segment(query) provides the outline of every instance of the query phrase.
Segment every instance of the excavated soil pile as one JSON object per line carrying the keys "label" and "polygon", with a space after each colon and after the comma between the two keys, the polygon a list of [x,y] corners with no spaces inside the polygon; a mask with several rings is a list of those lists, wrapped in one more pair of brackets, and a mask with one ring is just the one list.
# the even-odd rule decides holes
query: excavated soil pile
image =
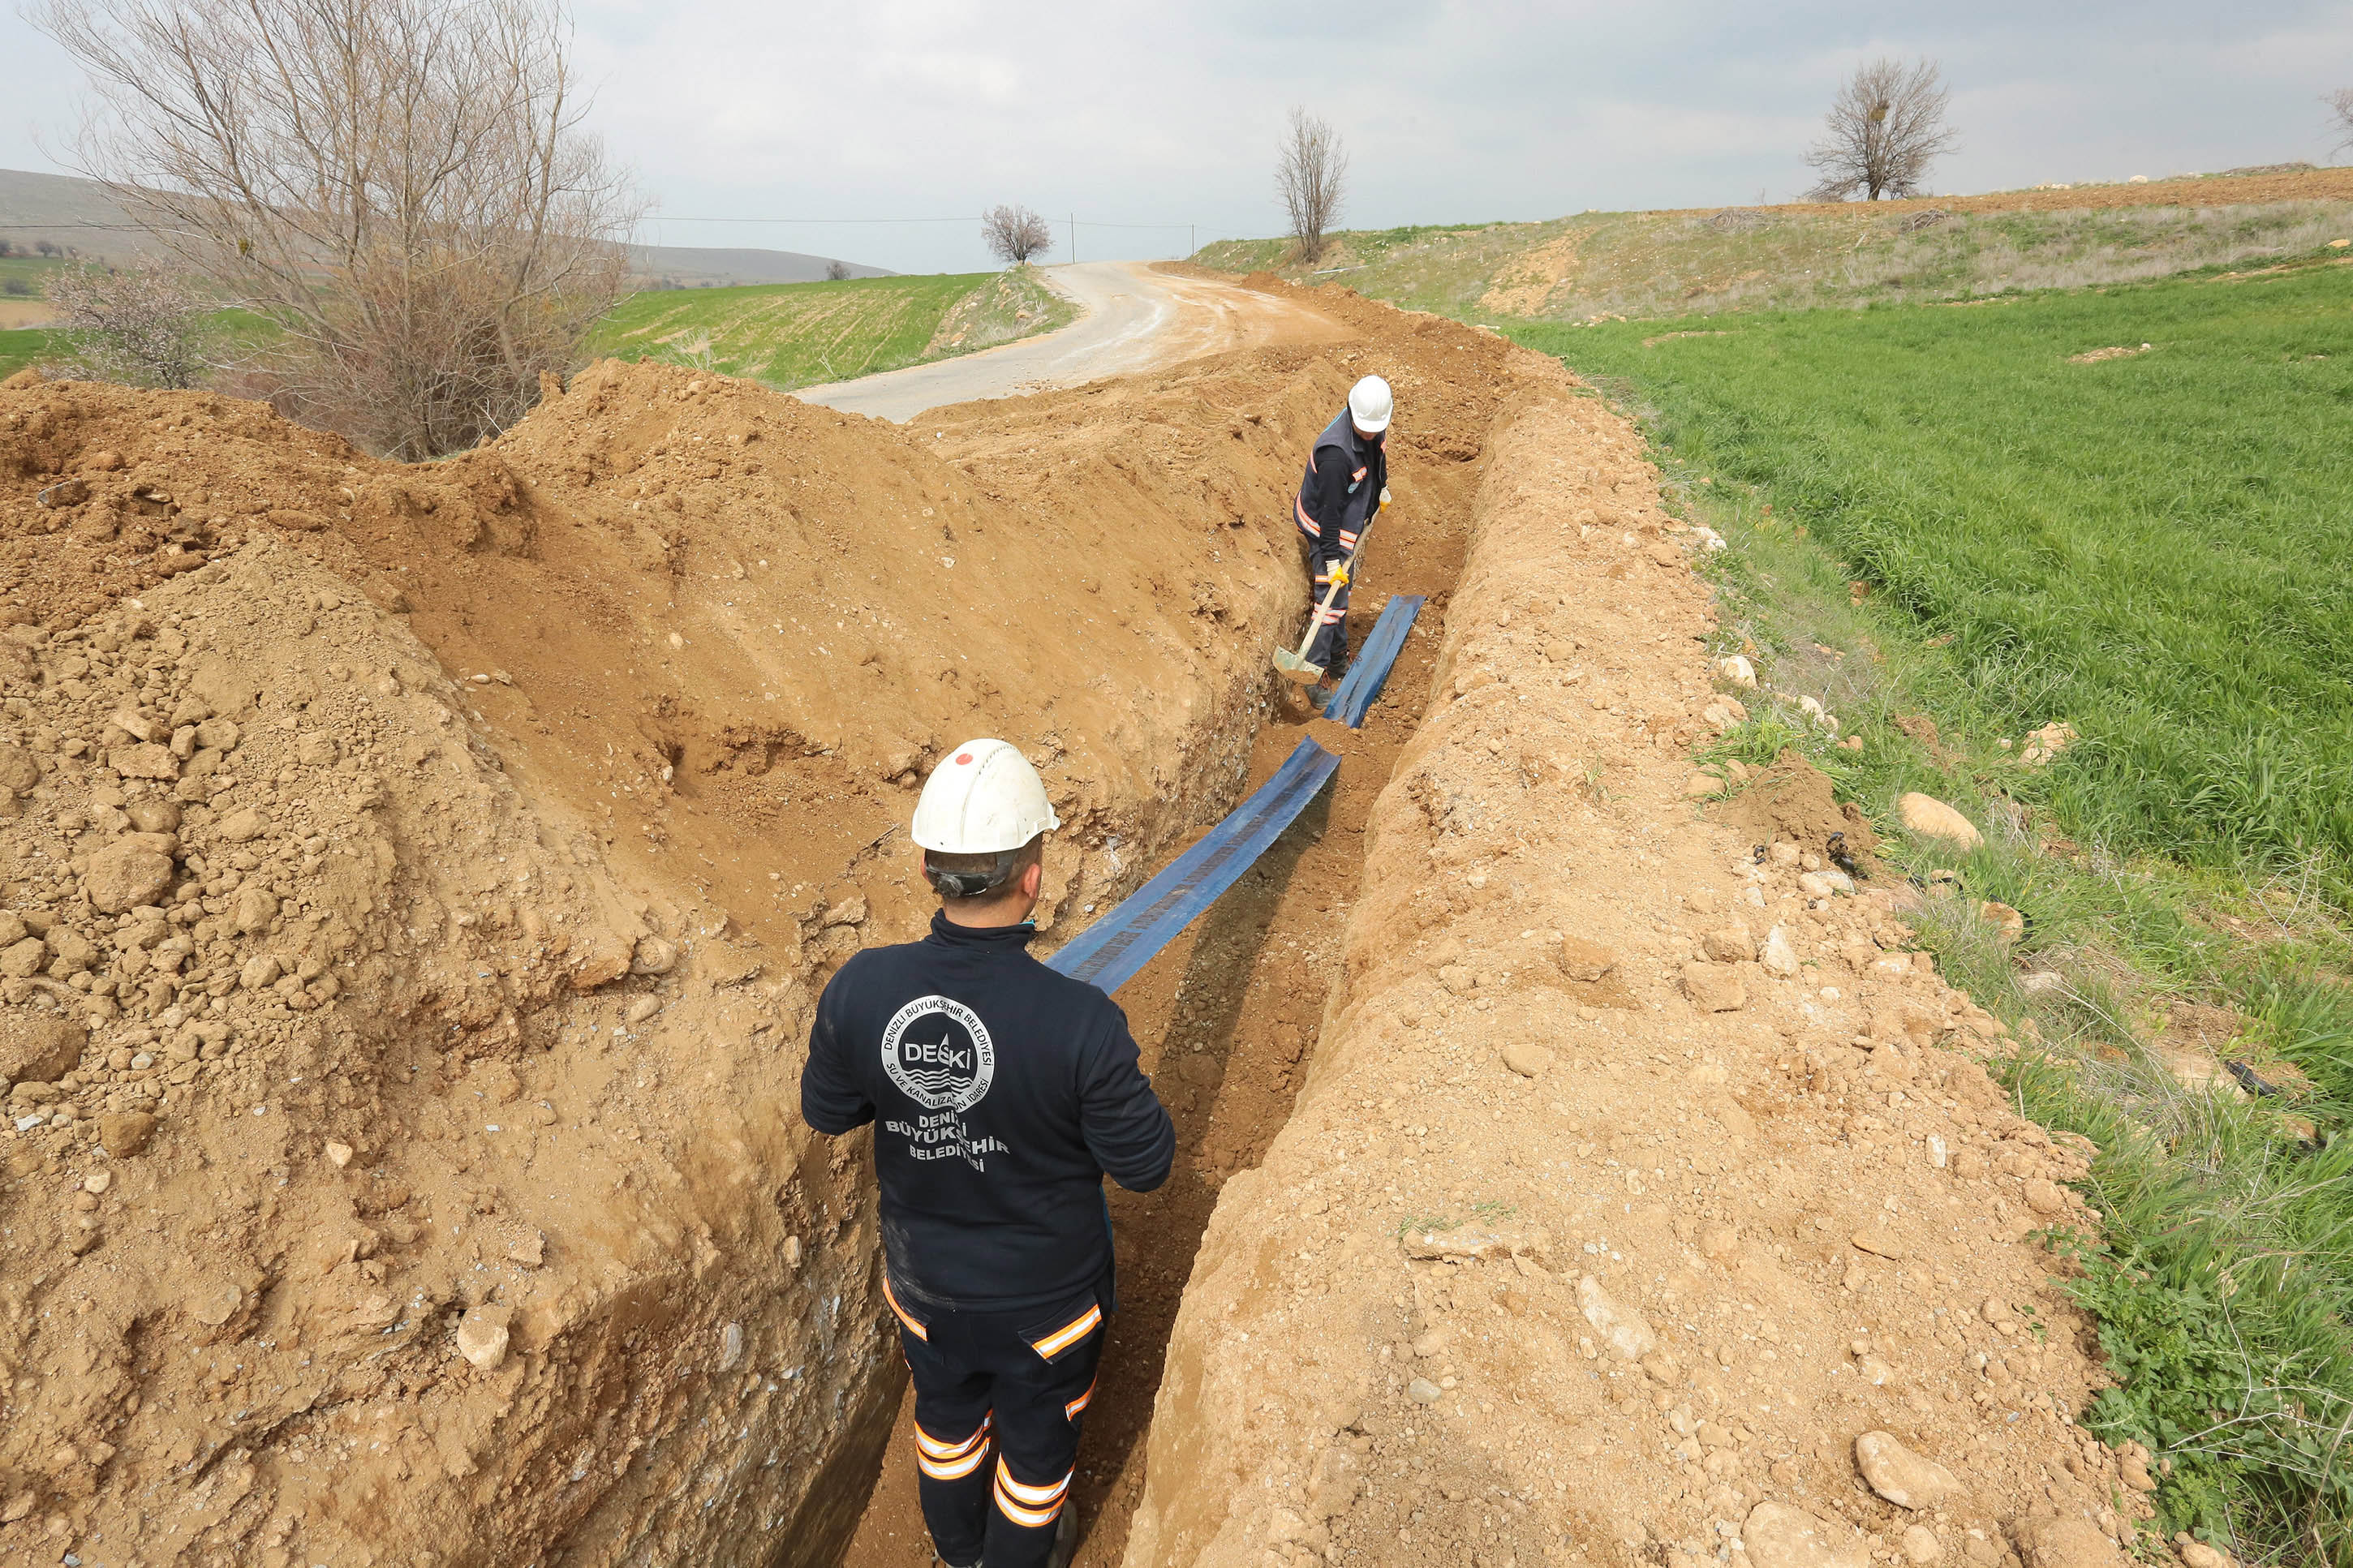
{"label": "excavated soil pile", "polygon": [[[1286,1118],[1341,960],[1339,937],[1363,868],[1363,833],[1373,802],[1418,723],[1437,635],[1461,564],[1488,433],[1543,365],[1447,321],[1402,314],[1335,289],[1274,289],[1354,329],[1362,342],[1325,356],[1257,354],[1198,363],[1165,374],[1004,405],[980,404],[927,414],[923,422],[951,460],[987,475],[1015,474],[1043,496],[1091,467],[1134,462],[1134,433],[1196,403],[1244,404],[1267,366],[1324,366],[1334,409],[1351,377],[1376,369],[1393,380],[1408,415],[1392,431],[1389,470],[1396,500],[1370,534],[1351,613],[1358,638],[1391,594],[1424,594],[1429,601],[1381,699],[1359,731],[1311,718],[1305,705],[1287,700],[1261,713],[1248,783],[1270,777],[1305,732],[1342,757],[1336,779],[1236,886],[1118,994],[1155,1086],[1175,1119],[1178,1150],[1171,1179],[1151,1194],[1110,1193],[1117,1236],[1119,1306],[1087,1424],[1073,1494],[1082,1522],[1078,1568],[1117,1563],[1125,1546],[1127,1513],[1143,1489],[1145,1436],[1167,1339],[1204,1226],[1226,1179],[1258,1163]],[[903,1407],[889,1458],[844,1568],[926,1568],[933,1562],[916,1494],[912,1410]],[[1246,416],[1235,434],[1295,466],[1299,454],[1273,418]],[[1288,487],[1265,500],[1287,505]]]}
{"label": "excavated soil pile", "polygon": [[[99,1564],[814,1561],[848,1533],[902,1376],[883,1326],[862,1145],[806,1137],[792,1110],[813,988],[858,945],[914,935],[928,906],[895,828],[936,751],[976,731],[1008,734],[1039,758],[1065,824],[1040,920],[1054,929],[1117,897],[1237,796],[1268,699],[1264,656],[1304,599],[1285,510],[1300,453],[1359,371],[1347,345],[1237,356],[1187,374],[965,415],[954,444],[674,369],[596,365],[492,447],[438,466],[391,466],[218,396],[14,381],[0,392],[0,1559]],[[1517,378],[1494,341],[1341,300],[1426,416],[1399,447],[1409,464],[1469,464]]]}
{"label": "excavated soil pile", "polygon": [[1656,482],[1628,428],[1559,382],[1494,443],[1423,722],[1372,810],[1340,968],[1291,1121],[1218,1198],[1170,1342],[1124,1561],[1133,1568],[1194,1565],[1648,1563],[1860,1568],[1874,1560],[2063,1568],[2114,1563],[2149,1482],[2143,1453],[2111,1454],[2070,1422],[2100,1377],[2089,1326],[2064,1300],[2033,1231],[2095,1221],[2063,1185],[2087,1157],[2013,1115],[1977,1058],[2005,1048],[2000,1026],[1911,950],[1903,899],[1824,866],[1820,842],[1841,815],[1777,768],[1778,796],[1710,822],[1683,798],[1689,748],[1714,701],[1702,643],[1712,616],[1674,529],[1631,529],[1616,515]]}

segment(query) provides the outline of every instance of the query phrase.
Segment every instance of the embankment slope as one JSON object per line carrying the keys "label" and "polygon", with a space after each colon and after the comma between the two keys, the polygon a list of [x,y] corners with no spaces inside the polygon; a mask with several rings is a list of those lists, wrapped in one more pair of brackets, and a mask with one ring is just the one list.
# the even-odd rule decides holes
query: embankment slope
{"label": "embankment slope", "polygon": [[[1039,761],[1065,824],[1040,918],[1051,928],[1117,896],[1236,796],[1267,689],[1264,653],[1303,605],[1286,505],[1302,447],[1338,405],[1364,348],[1242,354],[1188,372],[962,417],[951,444],[710,375],[609,363],[591,368],[492,447],[437,466],[386,465],[231,399],[16,379],[0,390],[1,821],[0,1093],[0,1560],[101,1562],[801,1562],[829,1558],[860,1508],[902,1377],[875,1287],[872,1206],[860,1143],[807,1137],[792,1100],[814,990],[859,945],[913,936],[929,905],[896,829],[937,750],[977,731],[1011,735]],[[1356,305],[1386,337],[1382,363],[1430,411],[1409,442],[1416,462],[1473,462],[1511,377],[1495,340]]]}
{"label": "embankment slope", "polygon": [[1749,1563],[1767,1568],[1872,1561],[2113,1563],[2135,1500],[2124,1462],[2068,1424],[2097,1377],[2087,1325],[2053,1287],[2035,1227],[2089,1221],[2060,1185],[2082,1158],[2012,1115],[1972,1055],[2000,1048],[1999,1026],[1908,952],[1899,901],[1872,883],[1853,896],[1819,876],[1829,832],[1855,829],[1819,779],[1793,771],[1715,822],[1686,801],[1687,747],[1709,727],[1708,604],[1630,429],[1559,379],[1532,396],[1492,449],[1426,721],[1374,808],[1345,962],[1295,1112],[1259,1166],[1227,1184],[1208,1226],[1171,1341],[1125,1562],[1133,1568],[1276,1563]]}
{"label": "embankment slope", "polygon": [[[1045,918],[1113,893],[1123,874],[1230,802],[1267,643],[1303,594],[1281,536],[1201,521],[1203,494],[1261,484],[1221,411],[1197,403],[1158,428],[1194,460],[1094,477],[1067,512],[990,495],[908,436],[737,383],[606,363],[491,448],[437,467],[387,466],[220,397],[20,382],[0,392],[5,899],[0,1038],[11,1119],[0,1142],[0,1557],[157,1562],[758,1561],[821,1553],[847,1531],[900,1377],[873,1288],[872,1206],[859,1148],[806,1135],[792,1100],[812,990],[858,944],[913,934],[925,905],[894,827],[936,749],[981,731],[1014,735],[1039,760],[1068,827]],[[1295,397],[1293,441],[1324,418],[1314,387]]]}

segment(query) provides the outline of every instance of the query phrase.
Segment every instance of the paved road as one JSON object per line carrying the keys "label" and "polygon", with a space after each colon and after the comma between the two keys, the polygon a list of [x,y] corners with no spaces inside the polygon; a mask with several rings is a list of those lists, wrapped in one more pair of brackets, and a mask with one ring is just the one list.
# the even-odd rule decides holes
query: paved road
{"label": "paved road", "polygon": [[1268,344],[1333,341],[1351,335],[1345,326],[1302,304],[1204,279],[1156,272],[1146,263],[1106,262],[1042,268],[1043,279],[1082,307],[1081,319],[1060,330],[983,352],[841,383],[803,388],[793,394],[807,402],[902,423],[929,408],[955,403],[1019,395],[1142,372],[1186,359]]}

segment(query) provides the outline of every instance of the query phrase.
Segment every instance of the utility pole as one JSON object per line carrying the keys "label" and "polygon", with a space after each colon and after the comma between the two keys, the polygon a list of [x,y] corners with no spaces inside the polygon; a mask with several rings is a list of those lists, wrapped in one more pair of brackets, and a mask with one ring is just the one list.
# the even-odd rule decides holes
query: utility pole
{"label": "utility pole", "polygon": [[1187,258],[1198,253],[1198,225],[1188,225],[1188,246]]}
{"label": "utility pole", "polygon": [[1073,212],[1069,218],[1071,237],[1070,242],[1071,258],[1073,264],[1077,261],[1075,240],[1075,216]]}

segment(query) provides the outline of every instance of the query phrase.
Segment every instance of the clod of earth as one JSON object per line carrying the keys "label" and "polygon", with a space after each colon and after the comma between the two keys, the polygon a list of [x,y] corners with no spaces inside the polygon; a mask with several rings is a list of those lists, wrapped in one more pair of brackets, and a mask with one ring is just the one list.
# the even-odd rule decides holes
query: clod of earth
{"label": "clod of earth", "polygon": [[1753,1568],[1868,1568],[1871,1560],[1868,1543],[1852,1529],[1790,1505],[1772,1501],[1759,1503],[1748,1512],[1741,1526],[1740,1542]]}
{"label": "clod of earth", "polygon": [[1897,803],[1899,818],[1905,826],[1916,834],[1966,848],[1975,848],[1984,841],[1981,832],[1964,815],[1947,804],[1918,792],[1908,792],[1901,795]]}
{"label": "clod of earth", "polygon": [[1860,1434],[1853,1442],[1855,1466],[1874,1491],[1889,1502],[1915,1511],[1938,1506],[1961,1494],[1959,1480],[1947,1468],[1909,1449],[1893,1435],[1880,1430]]}

